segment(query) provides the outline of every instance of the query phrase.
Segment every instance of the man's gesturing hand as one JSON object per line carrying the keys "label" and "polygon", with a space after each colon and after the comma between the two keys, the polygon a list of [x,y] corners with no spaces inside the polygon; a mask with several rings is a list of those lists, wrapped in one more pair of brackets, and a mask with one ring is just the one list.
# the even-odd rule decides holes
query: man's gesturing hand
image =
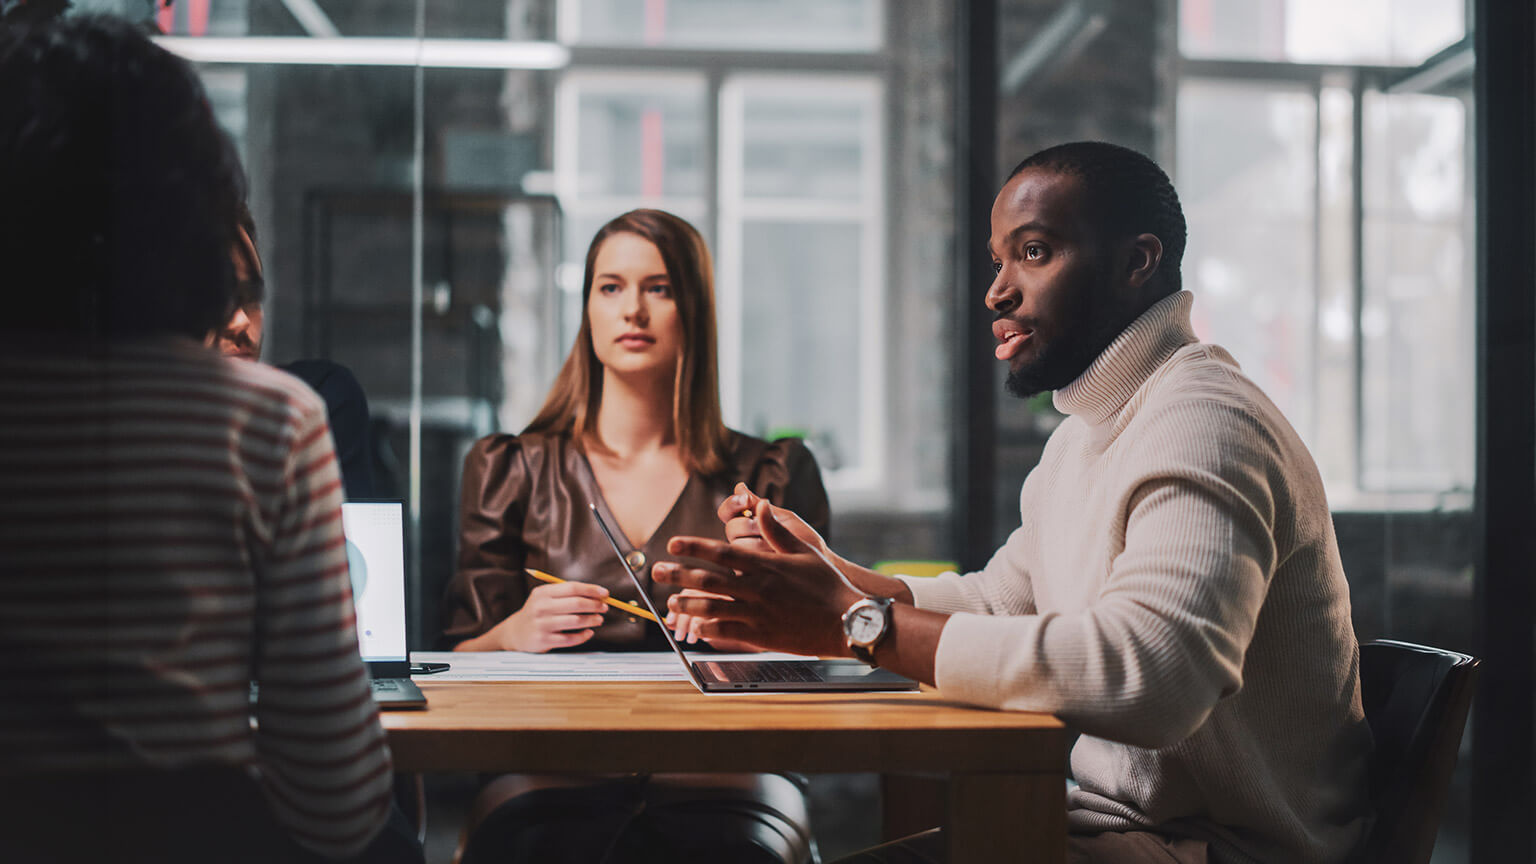
{"label": "man's gesturing hand", "polygon": [[[823,656],[847,656],[849,652],[840,622],[842,612],[862,596],[846,585],[810,548],[809,544],[778,519],[780,512],[764,499],[751,498],[754,521],[762,543],[722,542],[698,537],[678,536],[669,541],[668,550],[673,555],[706,561],[729,569],[732,573],[660,561],[651,569],[655,581],[703,591],[730,599],[675,596],[668,602],[673,611],[702,619],[700,635],[748,642],[768,649]],[[724,518],[727,505],[745,490],[740,490],[720,508]],[[809,530],[797,516],[792,520]]]}
{"label": "man's gesturing hand", "polygon": [[[731,543],[748,543],[748,548],[765,549],[775,548],[767,543],[760,529],[758,520],[763,505],[767,500],[759,497],[744,483],[738,481],[731,496],[724,499],[717,509],[717,515],[724,524],[727,538]],[[792,511],[775,507],[774,512],[778,523],[806,545],[819,549],[830,557],[833,553],[817,531]],[[804,551],[797,548],[793,550],[780,548],[776,551]]]}

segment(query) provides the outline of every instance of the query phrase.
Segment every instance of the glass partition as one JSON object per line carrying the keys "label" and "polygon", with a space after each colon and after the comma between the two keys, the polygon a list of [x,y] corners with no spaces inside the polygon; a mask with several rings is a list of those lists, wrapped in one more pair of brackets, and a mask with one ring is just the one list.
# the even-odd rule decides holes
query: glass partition
{"label": "glass partition", "polygon": [[[628,3],[540,0],[514,4],[451,2],[348,3],[337,0],[181,0],[150,13],[167,47],[197,63],[218,116],[244,156],[268,290],[266,362],[322,357],[352,369],[371,401],[379,494],[409,501],[415,579],[413,645],[431,645],[439,626],[438,600],[453,567],[462,454],[475,438],[495,431],[518,432],[535,414],[581,321],[581,268],[587,244],[599,225],[636,206],[665,208],[696,224],[716,255],[721,337],[721,388],[727,423],[754,435],[803,435],[817,455],[853,551],[876,538],[861,529],[861,511],[887,511],[932,526],[946,518],[948,435],[941,387],[888,395],[893,368],[913,363],[885,339],[892,327],[944,333],[926,306],[950,267],[947,249],[916,255],[947,235],[947,153],[928,142],[947,139],[951,120],[942,110],[949,16],[919,8],[890,21],[883,0]],[[891,182],[896,158],[921,166],[904,210],[889,209],[908,181]],[[929,527],[925,543],[877,554],[941,558],[943,532]],[[892,112],[892,80],[939,82]],[[908,260],[895,271],[885,261],[897,247]],[[947,362],[928,359],[923,374],[939,375]]]}
{"label": "glass partition", "polygon": [[243,154],[268,291],[264,361],[280,365],[312,357],[336,362],[353,371],[370,400],[376,496],[405,498],[410,514],[412,645],[431,644],[438,625],[438,599],[453,562],[459,463],[470,440],[494,430],[507,405],[525,406],[540,398],[558,354],[555,276],[563,225],[560,206],[548,187],[548,115],[555,77],[568,61],[567,50],[551,41],[554,10],[522,16],[472,3],[351,4],[308,0],[185,0],[153,12],[164,45],[198,64],[217,115]]}
{"label": "glass partition", "polygon": [[[582,260],[599,225],[636,206],[665,208],[696,224],[716,255],[722,350],[721,388],[729,425],[756,435],[804,435],[834,496],[833,542],[853,557],[947,558],[949,474],[947,279],[951,271],[951,12],[921,3],[894,13],[884,0],[668,0],[533,0],[501,4],[460,0],[178,0],[151,13],[166,46],[197,63],[219,118],[244,157],[268,290],[266,363],[319,357],[345,365],[360,379],[371,405],[378,495],[410,503],[411,647],[436,647],[443,589],[454,568],[460,472],[465,451],[482,434],[520,431],[538,409],[581,320]],[[824,839],[824,851],[850,851],[877,838],[859,826]],[[922,341],[924,352],[905,350],[887,332]],[[832,785],[868,797],[871,785]],[[925,386],[892,389],[898,379],[924,380]]]}

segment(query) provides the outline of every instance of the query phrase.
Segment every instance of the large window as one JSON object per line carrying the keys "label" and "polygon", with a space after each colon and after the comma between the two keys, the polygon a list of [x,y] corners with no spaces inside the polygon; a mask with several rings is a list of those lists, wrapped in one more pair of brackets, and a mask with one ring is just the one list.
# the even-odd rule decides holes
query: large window
{"label": "large window", "polygon": [[1471,491],[1474,476],[1473,413],[1473,341],[1474,335],[1470,187],[1466,141],[1469,117],[1466,104],[1457,97],[1366,92],[1363,105],[1363,270],[1365,275],[1360,332],[1365,392],[1362,409],[1360,484],[1364,490],[1391,492]]}
{"label": "large window", "polygon": [[876,79],[763,76],[737,76],[727,81],[721,95],[720,259],[724,396],[727,415],[755,430],[802,434],[815,449],[836,488],[877,487],[883,459],[884,351],[880,318],[867,312],[884,308],[884,127],[881,84]]}
{"label": "large window", "polygon": [[[815,453],[834,496],[870,496],[882,488],[887,450],[883,311],[892,298],[886,289],[886,154],[889,150],[881,4],[862,0],[827,3],[714,3],[648,4],[585,0],[562,5],[561,36],[577,48],[576,60],[557,85],[554,158],[555,190],[567,216],[561,328],[568,341],[579,325],[582,260],[588,242],[603,221],[639,205],[671,210],[697,224],[716,254],[722,398],[727,424],[754,435],[804,437]],[[606,52],[580,52],[587,44],[635,47],[627,65],[610,65]],[[647,49],[701,44],[713,46],[707,57]]]}
{"label": "large window", "polygon": [[1198,297],[1196,327],[1202,337],[1226,345],[1296,426],[1320,463],[1334,509],[1463,509],[1469,506],[1473,477],[1473,277],[1470,247],[1469,90],[1461,0],[1380,0],[1343,6],[1304,0],[1235,4],[1182,0],[1180,25],[1181,71],[1177,92],[1176,165],[1191,235],[1184,271]]}
{"label": "large window", "polygon": [[[562,344],[569,345],[580,325],[583,267],[587,247],[597,230],[614,216],[642,206],[668,210],[693,223],[713,246],[714,233],[705,199],[712,162],[706,151],[707,84],[703,75],[685,71],[585,70],[566,73],[557,88],[554,144],[555,190],[566,215],[564,262],[559,269]],[[532,418],[505,416],[501,424],[510,430]]]}

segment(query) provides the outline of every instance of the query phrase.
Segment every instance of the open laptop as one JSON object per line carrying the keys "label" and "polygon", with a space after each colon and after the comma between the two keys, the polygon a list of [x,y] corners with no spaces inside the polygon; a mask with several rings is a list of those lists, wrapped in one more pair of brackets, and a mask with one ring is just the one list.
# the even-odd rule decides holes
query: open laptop
{"label": "open laptop", "polygon": [[395,501],[348,501],[342,505],[343,527],[356,616],[360,653],[372,677],[373,695],[381,708],[424,708],[427,703],[424,695],[410,677],[406,632],[406,607],[403,502]]}
{"label": "open laptop", "polygon": [[[752,691],[759,692],[820,692],[913,691],[918,689],[918,682],[884,669],[870,667],[858,661],[837,659],[779,660],[690,660],[663,623],[661,629],[668,644],[697,688],[704,693]],[[645,606],[662,622],[666,617],[654,604],[648,592],[622,551],[613,531],[595,505],[588,504],[620,562],[636,587]]]}

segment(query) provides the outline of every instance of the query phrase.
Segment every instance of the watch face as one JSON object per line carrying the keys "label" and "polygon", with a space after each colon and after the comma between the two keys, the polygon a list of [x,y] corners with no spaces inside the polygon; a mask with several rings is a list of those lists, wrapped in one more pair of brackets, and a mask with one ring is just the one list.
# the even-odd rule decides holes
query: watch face
{"label": "watch face", "polygon": [[847,632],[848,636],[853,642],[861,644],[871,644],[882,634],[885,622],[883,613],[878,606],[867,606],[854,611],[848,623]]}

